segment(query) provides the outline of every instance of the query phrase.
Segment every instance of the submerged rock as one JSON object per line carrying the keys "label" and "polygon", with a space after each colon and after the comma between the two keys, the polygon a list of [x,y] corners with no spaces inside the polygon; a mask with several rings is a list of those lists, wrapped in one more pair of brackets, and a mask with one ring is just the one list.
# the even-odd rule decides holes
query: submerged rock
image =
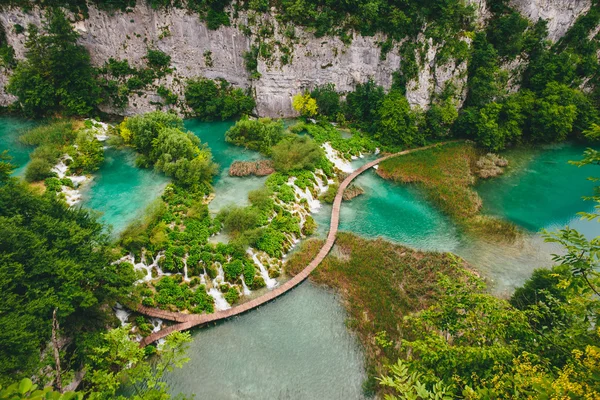
{"label": "submerged rock", "polygon": [[352,184],[345,190],[342,197],[344,201],[348,201],[364,193],[365,192],[363,188],[359,186]]}
{"label": "submerged rock", "polygon": [[229,175],[241,177],[250,175],[263,176],[269,175],[275,172],[272,160],[259,160],[257,161],[236,161],[231,164],[229,171]]}

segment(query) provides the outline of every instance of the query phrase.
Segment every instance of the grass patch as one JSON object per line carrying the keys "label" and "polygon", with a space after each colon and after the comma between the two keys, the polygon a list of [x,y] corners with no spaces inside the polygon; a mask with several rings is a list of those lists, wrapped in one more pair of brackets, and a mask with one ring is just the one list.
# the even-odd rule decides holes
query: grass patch
{"label": "grass patch", "polygon": [[482,204],[482,200],[473,188],[476,178],[473,172],[477,161],[480,154],[472,143],[459,142],[448,144],[390,159],[381,163],[377,173],[384,178],[403,183],[412,183],[420,185],[424,190],[428,199],[468,231],[483,237],[497,239],[514,240],[518,234],[518,229],[514,224],[492,217],[479,214]]}
{"label": "grass patch", "polygon": [[[403,337],[402,326],[403,317],[413,312],[421,310],[431,305],[440,295],[440,288],[437,284],[440,274],[456,278],[464,275],[465,271],[461,266],[462,262],[450,254],[417,251],[379,239],[375,240],[367,240],[349,233],[339,233],[335,246],[331,253],[311,275],[313,281],[338,289],[342,295],[349,315],[347,325],[357,333],[365,349],[368,365],[369,379],[366,383],[365,391],[372,391],[375,387],[374,377],[383,373],[385,364],[395,362],[399,356],[398,349],[394,346],[385,346],[385,337],[396,339]],[[304,243],[300,251],[292,255],[285,266],[286,272],[293,275],[301,271],[317,253],[323,242],[319,240],[311,240]]]}

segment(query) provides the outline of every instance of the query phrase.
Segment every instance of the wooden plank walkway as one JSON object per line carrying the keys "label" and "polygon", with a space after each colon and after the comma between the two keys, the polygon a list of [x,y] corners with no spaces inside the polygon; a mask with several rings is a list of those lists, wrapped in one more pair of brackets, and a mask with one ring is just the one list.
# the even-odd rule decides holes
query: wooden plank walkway
{"label": "wooden plank walkway", "polygon": [[407,150],[382,157],[366,164],[349,175],[340,185],[333,204],[329,233],[325,242],[319,252],[309,265],[291,279],[276,288],[257,298],[229,309],[209,314],[190,314],[171,312],[139,305],[136,312],[152,317],[173,321],[178,323],[151,334],[143,339],[140,343],[142,347],[161,339],[173,332],[186,330],[196,326],[229,318],[243,313],[269,302],[290,290],[305,280],[329,253],[335,242],[338,229],[342,197],[345,190],[354,179],[369,169],[388,159],[431,148],[440,145],[444,145],[452,142],[444,142],[415,149]]}

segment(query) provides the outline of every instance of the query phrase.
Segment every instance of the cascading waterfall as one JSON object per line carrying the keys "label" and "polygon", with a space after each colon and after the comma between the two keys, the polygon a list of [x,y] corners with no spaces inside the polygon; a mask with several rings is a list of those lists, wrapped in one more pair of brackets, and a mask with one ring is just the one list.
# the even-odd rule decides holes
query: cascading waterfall
{"label": "cascading waterfall", "polygon": [[188,276],[188,272],[187,259],[189,255],[187,253],[183,259],[184,267],[184,281],[189,282],[190,280]]}
{"label": "cascading waterfall", "polygon": [[334,149],[329,142],[325,142],[320,146],[324,149],[327,159],[338,169],[343,172],[349,173],[353,172],[353,168],[351,164],[346,160],[340,157],[338,152]]}
{"label": "cascading waterfall", "polygon": [[243,294],[246,296],[250,295],[251,293],[250,289],[248,288],[245,282],[244,276],[243,273],[240,277],[240,279],[242,283],[243,290]]}
{"label": "cascading waterfall", "polygon": [[219,311],[220,310],[225,310],[231,308],[231,307],[227,301],[224,297],[222,293],[218,288],[219,285],[224,282],[224,272],[221,264],[218,262],[218,273],[216,277],[212,281],[213,287],[207,292],[215,301],[215,309]]}
{"label": "cascading waterfall", "polygon": [[151,318],[150,323],[151,323],[153,327],[152,331],[153,333],[157,332],[161,330],[163,325],[163,320],[159,318]]}
{"label": "cascading waterfall", "polygon": [[124,308],[121,304],[117,302],[115,305],[115,314],[121,323],[121,327],[127,324],[128,323],[128,319],[131,314],[132,313],[128,311],[124,309]]}
{"label": "cascading waterfall", "polygon": [[252,250],[248,250],[248,254],[250,254],[254,262],[259,268],[262,277],[268,289],[271,289],[277,286],[278,284],[277,280],[269,277],[268,271],[262,263],[258,258],[256,252],[255,254]]}

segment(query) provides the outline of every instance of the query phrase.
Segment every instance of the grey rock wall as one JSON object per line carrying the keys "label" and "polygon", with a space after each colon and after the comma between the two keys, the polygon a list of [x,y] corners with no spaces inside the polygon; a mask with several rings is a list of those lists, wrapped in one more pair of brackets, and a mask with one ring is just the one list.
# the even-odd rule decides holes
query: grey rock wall
{"label": "grey rock wall", "polygon": [[[197,14],[182,9],[154,10],[141,0],[131,13],[106,13],[90,7],[89,18],[74,24],[81,36],[80,42],[89,50],[94,65],[103,65],[109,58],[126,59],[136,66],[144,65],[144,58],[148,48],[157,48],[170,55],[174,72],[155,84],[166,86],[182,98],[186,79],[195,77],[222,78],[241,88],[252,88],[257,100],[257,113],[262,116],[287,117],[296,115],[290,104],[295,93],[326,83],[334,83],[339,91],[348,91],[371,78],[388,90],[392,83],[392,73],[398,69],[402,62],[397,46],[382,60],[377,43],[385,39],[381,36],[367,37],[356,35],[349,46],[336,37],[317,38],[300,28],[296,28],[296,39],[292,45],[282,34],[283,30],[271,16],[263,16],[263,22],[271,22],[275,27],[274,41],[287,42],[291,50],[291,62],[283,66],[279,58],[281,53],[277,47],[271,60],[259,60],[258,70],[262,77],[252,80],[246,70],[243,55],[251,46],[254,41],[234,25],[209,31]],[[459,89],[462,101],[466,78],[466,62],[456,66],[453,62],[441,66],[435,65],[436,46],[428,42],[426,55],[420,65],[420,77],[408,85],[407,96],[411,105],[427,108],[432,94],[443,89],[446,83],[452,81]],[[549,19],[550,36],[554,39],[561,36],[581,13],[589,9],[590,0],[511,0],[513,5],[531,19],[540,17]],[[14,47],[17,57],[23,58],[26,34],[16,35],[12,28],[16,23],[26,27],[29,23],[41,25],[42,13],[38,8],[26,13],[19,9],[0,10],[0,20],[6,29],[8,43]],[[108,112],[127,115],[155,110],[161,99],[152,89],[134,96],[125,110],[104,109]],[[5,70],[0,76],[0,105],[6,105],[16,100],[3,90],[9,73]],[[482,24],[488,13],[484,0],[468,0],[477,10],[479,20]],[[213,65],[206,65],[204,54],[210,51]],[[247,16],[241,15],[235,23],[244,23]]]}
{"label": "grey rock wall", "polygon": [[549,39],[555,41],[564,35],[573,24],[579,16],[587,12],[591,6],[591,0],[510,0],[510,4],[522,14],[530,19],[531,21],[536,22],[541,18],[548,22]]}

